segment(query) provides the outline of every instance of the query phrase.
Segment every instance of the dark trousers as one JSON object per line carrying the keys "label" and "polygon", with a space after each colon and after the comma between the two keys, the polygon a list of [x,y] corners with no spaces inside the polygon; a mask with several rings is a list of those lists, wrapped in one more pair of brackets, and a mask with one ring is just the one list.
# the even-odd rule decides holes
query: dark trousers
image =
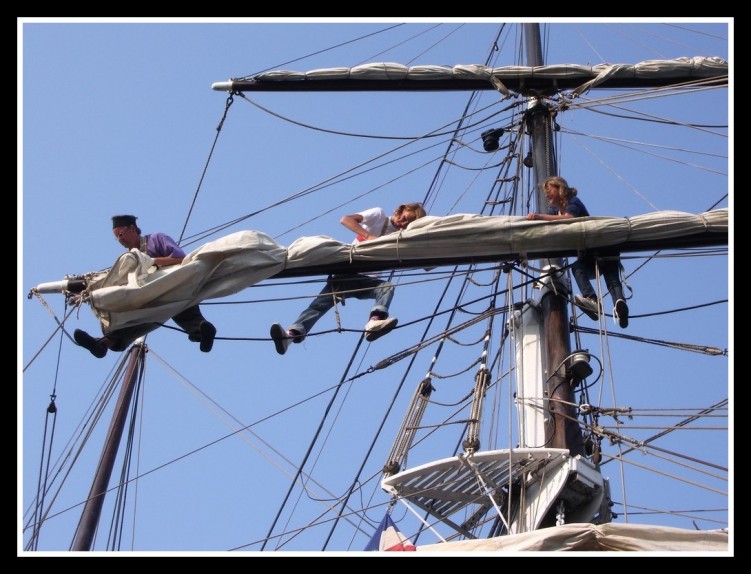
{"label": "dark trousers", "polygon": [[[106,338],[109,342],[109,348],[114,351],[123,351],[138,338],[145,335],[161,326],[161,323],[147,323],[116,330],[106,335]],[[185,309],[185,310],[172,317],[173,321],[188,334],[189,341],[200,342],[200,323],[205,320],[198,305]]]}
{"label": "dark trousers", "polygon": [[600,258],[596,261],[595,257],[589,256],[580,256],[572,267],[572,272],[579,289],[582,296],[597,299],[597,294],[590,280],[596,278],[596,263],[599,263],[600,274],[604,277],[607,288],[611,295],[614,304],[619,299],[624,299],[621,281],[620,280],[620,260],[618,257],[604,258]]}

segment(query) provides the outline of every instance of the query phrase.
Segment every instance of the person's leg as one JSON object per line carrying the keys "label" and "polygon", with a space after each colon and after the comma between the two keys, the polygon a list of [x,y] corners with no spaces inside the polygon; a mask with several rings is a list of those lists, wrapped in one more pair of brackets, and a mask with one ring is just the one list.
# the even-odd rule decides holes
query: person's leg
{"label": "person's leg", "polygon": [[289,347],[290,342],[301,343],[318,320],[322,317],[334,306],[337,286],[335,277],[330,277],[319,294],[288,328],[284,329],[280,323],[273,323],[270,329],[270,334],[278,354],[284,355]]}
{"label": "person's leg", "polygon": [[98,339],[93,337],[85,331],[76,328],[73,335],[75,341],[78,345],[87,349],[91,354],[97,358],[101,358],[105,357],[110,346],[110,341],[105,337],[100,338]]}
{"label": "person's leg", "polygon": [[590,257],[583,256],[578,258],[572,266],[572,272],[580,292],[582,296],[591,299],[597,299],[597,294],[591,283],[591,279],[595,276],[594,259]]}
{"label": "person's leg", "polygon": [[614,304],[620,299],[625,300],[622,285],[620,278],[620,259],[603,259],[601,262],[601,271],[604,278],[605,282]]}
{"label": "person's leg", "polygon": [[74,332],[74,339],[78,345],[87,349],[93,355],[98,358],[103,358],[109,350],[120,352],[125,350],[138,338],[145,335],[161,326],[161,323],[146,323],[112,331],[100,338],[95,338],[83,330],[77,329]]}
{"label": "person's leg", "polygon": [[202,314],[198,305],[188,308],[172,317],[173,321],[187,333],[190,341],[199,342],[201,352],[208,352],[212,349],[216,331],[214,325],[207,321]]}
{"label": "person's leg", "polygon": [[391,283],[375,277],[362,276],[352,282],[350,288],[356,289],[350,296],[360,299],[375,299],[375,303],[370,312],[369,320],[365,327],[365,337],[367,341],[371,342],[388,333],[396,327],[398,319],[394,317],[389,317],[389,307],[394,296],[395,288]]}
{"label": "person's leg", "polygon": [[591,279],[595,277],[595,269],[594,258],[583,256],[578,258],[572,266],[572,272],[581,294],[574,297],[574,303],[589,317],[593,320],[597,321],[601,312],[601,306],[595,290],[592,285]]}
{"label": "person's leg", "polygon": [[290,334],[295,337],[295,342],[301,342],[320,318],[321,318],[334,306],[336,294],[334,290],[338,283],[334,277],[326,282],[326,284],[319,294],[288,328],[288,332],[293,331],[295,332]]}
{"label": "person's leg", "polygon": [[611,295],[613,303],[613,317],[617,324],[622,328],[627,328],[629,321],[629,309],[624,296],[622,284],[620,278],[620,260],[615,258],[612,258],[602,261],[601,266],[603,276],[604,276],[606,285]]}
{"label": "person's leg", "polygon": [[374,305],[371,309],[371,317],[376,317],[382,319],[389,317],[389,308],[394,296],[395,288],[391,283],[375,277],[363,276],[359,276],[347,281],[346,289],[350,292],[346,296],[361,300],[370,299],[375,299]]}

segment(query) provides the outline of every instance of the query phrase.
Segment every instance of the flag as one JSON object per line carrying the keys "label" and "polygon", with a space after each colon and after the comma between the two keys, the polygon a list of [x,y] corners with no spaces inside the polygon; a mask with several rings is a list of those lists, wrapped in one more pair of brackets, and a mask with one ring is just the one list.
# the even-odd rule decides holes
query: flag
{"label": "flag", "polygon": [[415,545],[399,531],[388,513],[387,513],[376,530],[373,536],[365,548],[366,551],[416,551]]}

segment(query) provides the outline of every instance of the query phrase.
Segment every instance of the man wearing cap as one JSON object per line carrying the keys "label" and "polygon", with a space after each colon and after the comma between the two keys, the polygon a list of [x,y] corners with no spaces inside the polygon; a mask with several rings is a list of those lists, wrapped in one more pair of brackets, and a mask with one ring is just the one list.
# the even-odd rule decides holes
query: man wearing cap
{"label": "man wearing cap", "polygon": [[[136,248],[152,257],[156,266],[161,267],[180,264],[186,255],[176,242],[169,235],[159,232],[141,236],[141,230],[136,224],[136,215],[118,215],[112,217],[114,235],[117,241],[128,250]],[[216,333],[216,328],[203,317],[198,305],[186,309],[171,318],[187,333],[189,340],[200,343],[200,351],[205,352],[211,351]],[[77,344],[86,348],[97,358],[103,358],[109,349],[122,352],[134,339],[127,330],[115,331],[97,340],[83,330],[75,329],[74,338]]]}

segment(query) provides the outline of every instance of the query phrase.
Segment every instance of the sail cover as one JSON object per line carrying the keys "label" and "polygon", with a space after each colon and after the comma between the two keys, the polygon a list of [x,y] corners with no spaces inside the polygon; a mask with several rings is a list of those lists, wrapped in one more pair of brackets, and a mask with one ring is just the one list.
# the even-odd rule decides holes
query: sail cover
{"label": "sail cover", "polygon": [[456,552],[464,553],[473,552],[563,551],[635,551],[673,553],[714,553],[727,552],[729,545],[729,535],[727,530],[702,531],[658,526],[612,523],[597,525],[586,523],[573,523],[519,534],[483,539],[449,542],[417,546],[416,551],[433,553]]}
{"label": "sail cover", "polygon": [[352,91],[401,90],[406,91],[495,89],[507,97],[513,92],[551,92],[569,88],[576,97],[595,87],[623,87],[675,85],[703,81],[728,82],[728,63],[719,57],[680,57],[670,60],[649,60],[634,64],[616,64],[606,63],[593,65],[560,64],[537,66],[515,66],[493,67],[475,64],[450,66],[430,65],[408,66],[392,62],[374,62],[351,67],[324,68],[307,71],[275,70],[244,78],[214,83],[211,88],[218,91]]}
{"label": "sail cover", "polygon": [[408,267],[451,265],[484,261],[504,261],[570,255],[582,250],[629,251],[699,245],[727,245],[728,209],[721,209],[696,215],[678,211],[662,211],[628,218],[588,217],[549,222],[528,220],[522,216],[488,216],[465,214],[441,217],[427,216],[415,221],[406,229],[366,242],[350,244],[325,236],[301,237],[285,248],[263,232],[249,230],[237,232],[207,243],[188,254],[181,265],[157,269],[149,256],[135,249],[121,255],[109,271],[93,274],[88,281],[89,302],[105,334],[121,328],[150,323],[157,327],[179,312],[204,300],[229,296],[259,282],[276,276],[309,275]]}

